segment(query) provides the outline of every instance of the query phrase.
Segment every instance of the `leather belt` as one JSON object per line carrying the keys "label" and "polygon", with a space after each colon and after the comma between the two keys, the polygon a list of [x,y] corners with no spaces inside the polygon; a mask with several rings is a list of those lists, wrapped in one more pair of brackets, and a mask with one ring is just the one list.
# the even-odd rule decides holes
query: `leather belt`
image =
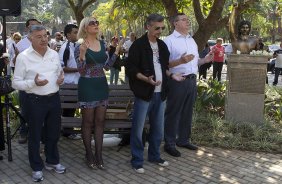
{"label": "leather belt", "polygon": [[191,74],[182,76],[183,77],[186,79],[196,79],[196,75],[194,74]]}
{"label": "leather belt", "polygon": [[45,95],[38,95],[33,93],[27,94],[30,95],[31,95],[39,97],[51,97],[59,93],[57,92],[53,93],[52,93]]}

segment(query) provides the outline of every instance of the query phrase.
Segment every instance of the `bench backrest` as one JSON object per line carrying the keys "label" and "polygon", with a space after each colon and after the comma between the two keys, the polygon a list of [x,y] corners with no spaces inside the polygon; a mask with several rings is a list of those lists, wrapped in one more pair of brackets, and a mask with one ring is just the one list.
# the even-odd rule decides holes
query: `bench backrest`
{"label": "bench backrest", "polygon": [[[108,109],[124,109],[129,108],[128,106],[133,102],[134,98],[134,96],[128,85],[109,85],[109,104]],[[60,86],[60,92],[59,90],[61,101],[61,107],[66,109],[71,108],[79,108],[78,103],[78,96],[77,85],[75,84],[65,84]]]}

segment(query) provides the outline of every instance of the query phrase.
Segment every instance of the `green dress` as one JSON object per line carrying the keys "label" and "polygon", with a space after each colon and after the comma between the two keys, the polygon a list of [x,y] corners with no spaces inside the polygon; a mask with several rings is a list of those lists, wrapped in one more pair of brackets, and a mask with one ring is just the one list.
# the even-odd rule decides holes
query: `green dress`
{"label": "green dress", "polygon": [[109,92],[107,80],[103,69],[109,69],[109,67],[113,65],[116,59],[116,55],[114,55],[110,58],[109,58],[103,43],[100,40],[101,50],[97,52],[87,48],[85,59],[84,63],[78,62],[78,68],[80,76],[78,83],[78,99],[80,108],[94,108],[98,106],[107,106],[108,102],[108,98]]}

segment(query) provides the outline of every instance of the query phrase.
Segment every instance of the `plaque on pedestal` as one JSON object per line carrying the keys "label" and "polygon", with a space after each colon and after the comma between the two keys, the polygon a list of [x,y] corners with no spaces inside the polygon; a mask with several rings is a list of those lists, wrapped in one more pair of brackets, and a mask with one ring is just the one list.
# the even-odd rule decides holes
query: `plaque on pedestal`
{"label": "plaque on pedestal", "polygon": [[227,86],[225,106],[225,116],[226,120],[237,122],[239,123],[242,122],[261,124],[264,122],[264,103],[265,93],[264,95],[267,70],[267,63],[268,57],[259,55],[251,55],[245,54],[239,55],[231,54],[228,61],[227,72]]}

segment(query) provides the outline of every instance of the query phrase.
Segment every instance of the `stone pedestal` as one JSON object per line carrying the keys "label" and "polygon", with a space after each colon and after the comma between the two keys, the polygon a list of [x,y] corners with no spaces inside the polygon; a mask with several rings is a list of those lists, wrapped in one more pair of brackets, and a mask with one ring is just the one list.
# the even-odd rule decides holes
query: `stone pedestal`
{"label": "stone pedestal", "polygon": [[267,56],[247,55],[239,55],[231,54],[228,61],[227,70],[227,85],[225,105],[225,116],[226,120],[237,122],[239,123],[244,122],[259,124],[262,124],[264,121],[264,112],[265,86],[267,70]]}

